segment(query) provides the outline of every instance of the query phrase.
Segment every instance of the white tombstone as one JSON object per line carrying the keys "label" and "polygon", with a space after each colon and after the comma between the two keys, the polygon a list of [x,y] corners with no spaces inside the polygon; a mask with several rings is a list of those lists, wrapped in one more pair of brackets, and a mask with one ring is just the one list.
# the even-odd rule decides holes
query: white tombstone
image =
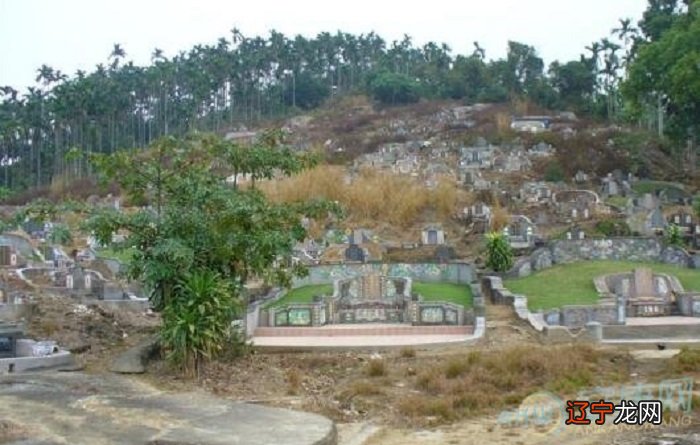
{"label": "white tombstone", "polygon": [[66,288],[73,289],[74,287],[73,276],[71,275],[67,275],[66,278]]}
{"label": "white tombstone", "polygon": [[572,238],[572,233],[570,232],[566,232],[566,236],[567,240],[571,240]]}
{"label": "white tombstone", "polygon": [[578,234],[578,236],[579,240],[583,240],[585,237],[585,233],[583,231],[579,231]]}
{"label": "white tombstone", "polygon": [[87,289],[91,289],[91,276],[90,274],[86,274],[84,278],[85,288]]}
{"label": "white tombstone", "polygon": [[573,208],[571,214],[572,212],[572,218],[577,218],[578,214],[578,213],[577,209]]}
{"label": "white tombstone", "polygon": [[13,266],[17,266],[17,255],[13,253],[10,257],[10,265]]}
{"label": "white tombstone", "polygon": [[583,212],[583,216],[585,219],[589,218],[589,209],[587,208],[585,208]]}
{"label": "white tombstone", "polygon": [[674,223],[676,224],[680,224],[680,215],[675,215],[674,219]]}

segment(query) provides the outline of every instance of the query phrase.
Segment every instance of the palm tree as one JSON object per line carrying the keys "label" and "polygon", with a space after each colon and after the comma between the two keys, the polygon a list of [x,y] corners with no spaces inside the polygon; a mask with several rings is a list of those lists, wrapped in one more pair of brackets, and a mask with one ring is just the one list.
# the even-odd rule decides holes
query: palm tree
{"label": "palm tree", "polygon": [[472,54],[472,55],[477,57],[481,60],[485,60],[485,49],[481,47],[478,41],[474,41],[473,44],[475,49],[474,50]]}

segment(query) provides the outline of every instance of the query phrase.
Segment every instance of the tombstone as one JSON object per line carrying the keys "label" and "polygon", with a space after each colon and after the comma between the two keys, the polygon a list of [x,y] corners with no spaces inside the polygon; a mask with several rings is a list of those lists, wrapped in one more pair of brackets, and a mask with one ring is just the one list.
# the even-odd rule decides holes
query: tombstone
{"label": "tombstone", "polygon": [[668,225],[666,220],[660,208],[656,207],[648,216],[648,221],[647,228],[652,231],[661,231],[665,229]]}
{"label": "tombstone", "polygon": [[633,274],[632,296],[636,298],[654,298],[655,294],[655,290],[652,270],[649,268],[635,268]]}
{"label": "tombstone", "polygon": [[588,181],[588,175],[584,172],[580,170],[575,174],[574,178],[575,182],[580,183],[582,183]]}
{"label": "tombstone", "polygon": [[445,243],[445,235],[443,230],[439,226],[433,225],[425,227],[422,233],[422,244],[427,245],[440,245]]}
{"label": "tombstone", "polygon": [[85,278],[85,274],[80,266],[76,266],[69,270],[66,276],[66,288],[73,289],[83,289],[86,282]]}
{"label": "tombstone", "polygon": [[10,245],[0,245],[0,266],[10,266],[11,264],[12,248]]}
{"label": "tombstone", "polygon": [[571,215],[573,219],[576,219],[578,216],[578,211],[575,207],[574,209],[572,209]]}
{"label": "tombstone", "polygon": [[655,197],[651,194],[647,193],[643,195],[643,196],[640,203],[640,206],[648,210],[651,210],[657,207],[657,201]]}
{"label": "tombstone", "polygon": [[359,245],[355,244],[351,244],[345,251],[345,258],[347,261],[360,262],[365,262],[366,258],[365,252]]}

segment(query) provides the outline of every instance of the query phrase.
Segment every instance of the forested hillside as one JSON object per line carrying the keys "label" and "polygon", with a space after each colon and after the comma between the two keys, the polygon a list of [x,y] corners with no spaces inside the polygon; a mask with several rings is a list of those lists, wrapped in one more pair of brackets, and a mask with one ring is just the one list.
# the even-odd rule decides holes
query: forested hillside
{"label": "forested hillside", "polygon": [[[116,43],[108,58],[91,72],[78,72],[70,76],[45,64],[37,70],[36,85],[22,92],[9,87],[0,88],[0,183],[4,193],[84,177],[91,174],[86,155],[93,152],[110,153],[121,148],[139,148],[164,135],[179,135],[194,130],[219,131],[253,125],[266,119],[285,116],[317,107],[330,96],[361,92],[372,96],[379,104],[390,105],[439,98],[461,99],[464,103],[529,101],[547,109],[570,110],[589,117],[636,124],[663,132],[663,124],[667,122],[678,140],[695,135],[698,109],[697,67],[693,78],[693,62],[698,56],[698,1],[689,7],[690,0],[650,0],[648,9],[638,27],[628,19],[622,19],[611,35],[586,47],[578,60],[555,61],[547,67],[535,48],[524,43],[509,41],[506,58],[492,60],[477,41],[472,54],[453,54],[449,46],[432,42],[417,47],[408,34],[400,41],[387,42],[376,34],[321,33],[314,38],[287,36],[272,30],[267,37],[244,36],[235,27],[229,35],[210,45],[198,46],[168,58],[157,48],[153,50],[151,65],[140,67],[129,61],[126,49]],[[655,57],[664,47],[689,54],[684,58]],[[671,33],[684,38],[671,39]]]}

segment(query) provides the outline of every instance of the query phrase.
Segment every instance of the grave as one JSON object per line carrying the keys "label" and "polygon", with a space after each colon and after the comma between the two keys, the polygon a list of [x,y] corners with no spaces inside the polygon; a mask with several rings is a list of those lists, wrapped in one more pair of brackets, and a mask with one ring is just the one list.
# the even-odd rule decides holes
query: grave
{"label": "grave", "polygon": [[508,225],[504,228],[503,233],[508,240],[512,248],[519,249],[528,248],[534,246],[535,240],[534,234],[535,226],[529,218],[523,215],[513,215]]}
{"label": "grave", "polygon": [[11,245],[0,245],[0,267],[16,267],[18,264],[18,257],[14,249]]}
{"label": "grave", "polygon": [[594,284],[602,299],[607,300],[614,299],[618,306],[619,314],[619,320],[623,321],[627,317],[664,316],[677,312],[677,298],[686,294],[677,278],[666,274],[654,273],[650,268],[640,267],[630,272],[612,274],[596,277]]}
{"label": "grave", "polygon": [[344,255],[346,261],[357,262],[365,262],[367,257],[366,251],[356,244],[350,244],[346,250]]}
{"label": "grave", "polygon": [[24,328],[18,324],[0,322],[0,374],[13,373],[43,369],[62,367],[74,365],[73,357],[70,352],[60,349],[53,341],[36,341],[24,338]]}
{"label": "grave", "polygon": [[423,245],[440,245],[445,243],[445,234],[443,230],[439,225],[434,224],[425,227],[422,232],[421,241]]}

